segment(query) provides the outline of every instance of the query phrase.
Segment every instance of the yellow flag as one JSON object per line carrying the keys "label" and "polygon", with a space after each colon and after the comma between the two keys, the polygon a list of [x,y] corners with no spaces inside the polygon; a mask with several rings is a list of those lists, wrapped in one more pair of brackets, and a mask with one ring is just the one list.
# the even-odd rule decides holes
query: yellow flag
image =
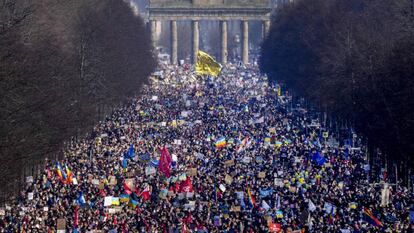
{"label": "yellow flag", "polygon": [[200,51],[198,51],[197,57],[197,61],[195,66],[195,70],[197,74],[202,75],[210,75],[216,77],[217,77],[221,70],[222,66],[211,57],[211,56],[204,52]]}

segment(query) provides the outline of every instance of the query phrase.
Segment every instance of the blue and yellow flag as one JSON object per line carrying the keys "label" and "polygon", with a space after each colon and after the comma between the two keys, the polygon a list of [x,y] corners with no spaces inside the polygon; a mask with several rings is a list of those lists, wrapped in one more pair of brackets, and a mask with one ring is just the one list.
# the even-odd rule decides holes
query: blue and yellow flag
{"label": "blue and yellow flag", "polygon": [[119,197],[119,201],[123,203],[128,203],[130,199],[129,195],[125,194],[121,194]]}
{"label": "blue and yellow flag", "polygon": [[133,208],[134,209],[137,207],[138,203],[139,202],[135,200],[134,201],[131,197],[129,201],[129,206]]}
{"label": "blue and yellow flag", "polygon": [[221,64],[217,62],[217,61],[208,54],[202,51],[198,51],[197,57],[197,61],[195,66],[195,70],[197,74],[202,75],[210,75],[216,77],[217,77],[220,72],[222,68]]}

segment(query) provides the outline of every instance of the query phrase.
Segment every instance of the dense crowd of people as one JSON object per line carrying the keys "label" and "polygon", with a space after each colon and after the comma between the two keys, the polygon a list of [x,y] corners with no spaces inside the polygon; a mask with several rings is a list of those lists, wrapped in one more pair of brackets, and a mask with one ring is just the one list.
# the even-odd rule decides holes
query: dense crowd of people
{"label": "dense crowd of people", "polygon": [[0,232],[211,232],[380,232],[412,232],[414,228],[412,206],[414,195],[407,187],[388,185],[385,174],[382,182],[376,183],[368,180],[364,150],[356,150],[335,139],[335,135],[314,122],[306,110],[293,111],[284,105],[289,100],[254,67],[242,67],[227,65],[218,77],[198,77],[189,66],[164,66],[142,91],[142,95],[126,106],[119,109],[104,121],[99,123],[88,138],[66,150],[64,160],[51,162],[40,175],[28,180],[27,185],[16,201],[0,209]]}

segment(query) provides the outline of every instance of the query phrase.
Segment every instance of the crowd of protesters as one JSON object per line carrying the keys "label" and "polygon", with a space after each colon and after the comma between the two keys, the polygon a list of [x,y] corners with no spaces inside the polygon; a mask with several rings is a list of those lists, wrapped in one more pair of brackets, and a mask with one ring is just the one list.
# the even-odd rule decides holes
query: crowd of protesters
{"label": "crowd of protesters", "polygon": [[376,183],[366,175],[369,168],[366,164],[364,150],[345,145],[320,123],[315,123],[307,110],[293,111],[285,106],[289,100],[276,85],[270,85],[255,67],[242,67],[227,65],[218,77],[198,77],[189,66],[165,66],[142,91],[142,95],[98,124],[88,138],[72,146],[65,153],[65,158],[60,161],[51,161],[41,174],[27,181],[27,185],[16,200],[0,208],[0,232],[230,232],[393,232],[413,232],[413,192],[402,186],[388,185],[386,174]]}

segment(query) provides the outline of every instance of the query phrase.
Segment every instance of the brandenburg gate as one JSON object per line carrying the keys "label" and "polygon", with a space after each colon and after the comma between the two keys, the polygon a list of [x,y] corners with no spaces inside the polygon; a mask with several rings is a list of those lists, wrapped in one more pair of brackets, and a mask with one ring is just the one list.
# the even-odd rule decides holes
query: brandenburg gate
{"label": "brandenburg gate", "polygon": [[178,60],[178,46],[177,21],[182,20],[190,20],[192,31],[192,46],[191,53],[193,62],[196,62],[197,55],[199,48],[199,20],[220,20],[221,46],[221,63],[227,63],[228,51],[228,40],[227,35],[228,21],[233,20],[240,20],[242,32],[242,62],[246,64],[249,62],[249,20],[262,20],[263,36],[269,31],[271,9],[268,0],[150,0],[148,9],[151,31],[151,37],[154,48],[156,44],[156,29],[157,21],[170,21],[171,37],[171,64],[177,64]]}

